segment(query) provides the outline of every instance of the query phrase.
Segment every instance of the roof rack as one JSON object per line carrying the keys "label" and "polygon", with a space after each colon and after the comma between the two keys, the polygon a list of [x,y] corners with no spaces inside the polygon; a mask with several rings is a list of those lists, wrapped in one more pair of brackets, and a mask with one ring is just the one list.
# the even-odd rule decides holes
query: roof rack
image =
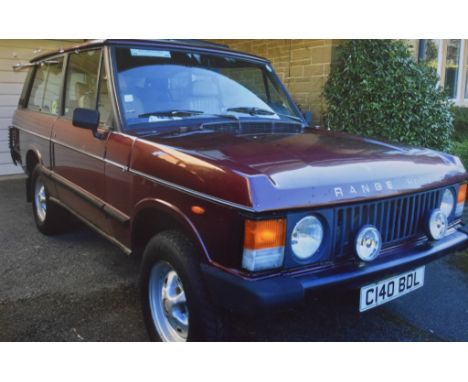
{"label": "roof rack", "polygon": [[40,62],[22,63],[14,64],[12,67],[14,72],[21,71],[21,70],[36,66],[47,64],[59,64],[60,62],[56,60],[47,60],[45,61]]}
{"label": "roof rack", "polygon": [[44,60],[57,54],[58,53],[65,53],[76,50],[101,46],[108,44],[118,44],[147,46],[153,44],[165,44],[175,47],[180,46],[185,48],[190,46],[201,49],[214,50],[218,50],[226,52],[230,54],[257,60],[268,62],[265,58],[246,53],[231,50],[228,45],[201,40],[191,39],[163,39],[149,40],[127,39],[108,39],[106,40],[89,40],[81,44],[62,49],[56,52],[47,52],[39,56],[33,58],[30,62],[33,63]]}
{"label": "roof rack", "polygon": [[39,64],[37,63],[25,63],[27,64],[17,63],[19,64],[14,64],[12,67],[14,72],[17,72],[22,70],[25,69],[36,66]]}

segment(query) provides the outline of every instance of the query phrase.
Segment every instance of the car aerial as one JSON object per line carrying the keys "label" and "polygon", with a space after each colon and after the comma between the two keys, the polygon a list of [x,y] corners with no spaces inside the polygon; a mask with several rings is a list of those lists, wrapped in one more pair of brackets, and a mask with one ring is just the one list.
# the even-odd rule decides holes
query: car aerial
{"label": "car aerial", "polygon": [[310,115],[301,112],[266,59],[230,50],[227,46],[194,40],[99,40],[37,57],[27,65],[28,75],[9,132],[12,160],[25,170],[27,200],[32,202],[35,224],[46,236],[60,232],[71,213],[127,253],[141,255],[141,299],[144,317],[151,339],[164,341],[215,340],[225,339],[224,322],[229,312],[253,314],[295,306],[321,290],[359,289],[356,308],[363,312],[424,286],[425,263],[465,247],[468,236],[461,219],[465,201],[467,174],[458,157],[426,149],[402,146],[311,127]]}

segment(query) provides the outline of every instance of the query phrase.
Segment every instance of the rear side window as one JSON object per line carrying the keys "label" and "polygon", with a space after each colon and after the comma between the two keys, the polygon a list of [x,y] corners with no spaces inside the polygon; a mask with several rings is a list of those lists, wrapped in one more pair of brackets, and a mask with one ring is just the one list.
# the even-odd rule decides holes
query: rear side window
{"label": "rear side window", "polygon": [[58,115],[60,111],[60,92],[62,81],[63,57],[59,57],[41,63],[36,69],[28,103],[28,108],[34,110],[54,115]]}
{"label": "rear side window", "polygon": [[101,50],[88,51],[71,54],[69,60],[67,72],[65,106],[65,116],[69,117],[73,117],[73,111],[78,108],[96,109],[97,95],[97,83],[99,67],[101,56]]}

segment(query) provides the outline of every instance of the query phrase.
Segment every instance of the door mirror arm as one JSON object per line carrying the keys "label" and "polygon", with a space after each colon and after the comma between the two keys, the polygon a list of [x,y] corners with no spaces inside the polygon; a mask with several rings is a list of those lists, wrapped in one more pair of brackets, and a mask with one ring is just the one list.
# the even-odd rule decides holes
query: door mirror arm
{"label": "door mirror arm", "polygon": [[99,131],[99,130],[97,127],[96,129],[92,129],[92,133],[95,138],[98,139],[102,140],[106,138],[108,134],[108,131]]}

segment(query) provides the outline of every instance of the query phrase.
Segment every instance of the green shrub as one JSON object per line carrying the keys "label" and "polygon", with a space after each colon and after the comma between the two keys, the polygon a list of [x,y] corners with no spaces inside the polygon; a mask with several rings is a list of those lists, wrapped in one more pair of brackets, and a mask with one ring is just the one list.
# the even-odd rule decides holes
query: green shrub
{"label": "green shrub", "polygon": [[453,153],[460,158],[466,169],[467,168],[468,170],[468,140],[464,140],[462,141],[455,141],[453,147]]}
{"label": "green shrub", "polygon": [[328,104],[328,111],[326,117],[327,125],[330,129],[344,131],[355,134],[379,138],[392,142],[399,142],[411,145],[428,147],[448,152],[451,148],[451,138],[453,130],[453,121],[450,109],[450,103],[445,93],[437,85],[438,79],[435,71],[422,63],[418,63],[411,55],[406,44],[402,41],[390,40],[350,40],[339,48],[324,90],[324,95]]}
{"label": "green shrub", "polygon": [[468,139],[468,108],[452,107],[452,112],[454,119],[455,136],[455,140],[460,141]]}

